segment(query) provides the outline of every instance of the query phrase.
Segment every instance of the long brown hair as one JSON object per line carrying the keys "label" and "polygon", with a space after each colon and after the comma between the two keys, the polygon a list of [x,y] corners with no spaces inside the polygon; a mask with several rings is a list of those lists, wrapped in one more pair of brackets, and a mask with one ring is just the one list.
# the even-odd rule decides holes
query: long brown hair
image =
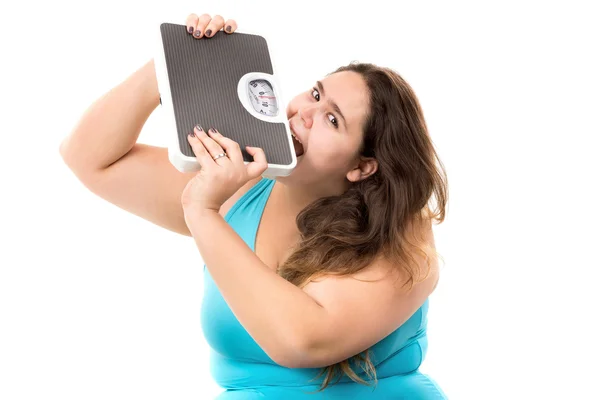
{"label": "long brown hair", "polygon": [[[332,72],[351,71],[361,74],[369,90],[369,112],[363,127],[363,144],[360,150],[361,155],[375,158],[378,163],[378,170],[368,178],[350,184],[350,188],[342,195],[322,198],[312,203],[299,213],[296,222],[302,237],[293,253],[279,269],[277,274],[301,288],[317,277],[325,275],[351,275],[363,269],[379,256],[385,257],[401,270],[411,288],[419,279],[422,269],[412,256],[409,247],[424,255],[427,260],[438,256],[424,238],[409,234],[409,226],[431,223],[433,219],[443,223],[448,195],[447,180],[445,169],[435,150],[428,132],[421,107],[412,89],[400,75],[391,69],[368,63],[353,62]],[[319,391],[323,390],[338,376],[338,381],[346,373],[353,381],[369,385],[353,371],[352,364],[357,365],[377,383],[375,366],[371,362],[368,349],[342,362],[324,368],[316,378],[326,374]],[[428,204],[434,194],[438,207],[432,211]]]}

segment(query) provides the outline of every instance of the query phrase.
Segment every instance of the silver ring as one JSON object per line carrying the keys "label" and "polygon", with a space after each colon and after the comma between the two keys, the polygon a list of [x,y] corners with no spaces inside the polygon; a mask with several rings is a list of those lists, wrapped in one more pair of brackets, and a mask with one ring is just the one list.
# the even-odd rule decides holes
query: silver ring
{"label": "silver ring", "polygon": [[225,157],[226,155],[225,153],[221,153],[219,154],[215,157],[213,157],[213,160],[216,160],[222,157]]}

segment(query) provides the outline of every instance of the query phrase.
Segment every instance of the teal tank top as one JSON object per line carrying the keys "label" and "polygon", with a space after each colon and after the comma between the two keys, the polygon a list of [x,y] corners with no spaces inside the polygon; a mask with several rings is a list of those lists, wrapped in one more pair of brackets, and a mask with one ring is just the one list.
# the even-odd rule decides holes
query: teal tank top
{"label": "teal tank top", "polygon": [[[428,300],[401,326],[392,333],[371,347],[371,359],[377,371],[377,387],[369,386],[352,381],[346,374],[336,383],[317,393],[309,393],[317,390],[324,376],[314,380],[321,368],[289,368],[278,365],[261,349],[235,317],[219,291],[208,270],[204,264],[204,293],[201,309],[201,325],[204,336],[210,347],[210,371],[215,382],[225,389],[216,399],[223,400],[246,399],[277,399],[294,400],[299,399],[395,399],[426,400],[447,398],[434,380],[418,370],[427,351],[427,339],[426,335]],[[254,252],[256,232],[267,200],[275,183],[273,179],[263,178],[251,188],[234,204],[224,218],[227,222]],[[357,375],[368,381],[365,373],[359,368],[354,368]]]}

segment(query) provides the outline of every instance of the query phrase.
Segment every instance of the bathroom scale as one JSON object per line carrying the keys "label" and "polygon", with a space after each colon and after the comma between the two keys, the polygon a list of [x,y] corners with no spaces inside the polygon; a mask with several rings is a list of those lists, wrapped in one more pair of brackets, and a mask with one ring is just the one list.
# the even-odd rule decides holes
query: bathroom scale
{"label": "bathroom scale", "polygon": [[245,165],[254,159],[245,149],[245,145],[263,148],[268,164],[264,176],[288,176],[296,165],[297,159],[286,113],[287,103],[272,64],[271,56],[266,39],[258,34],[236,32],[228,34],[220,30],[211,38],[196,39],[186,31],[186,24],[162,23],[154,62],[160,96],[162,124],[168,139],[168,157],[173,166],[181,172],[200,171],[200,166],[186,136],[192,132],[195,125],[200,124],[206,132],[212,126],[225,136],[237,142],[240,146]]}

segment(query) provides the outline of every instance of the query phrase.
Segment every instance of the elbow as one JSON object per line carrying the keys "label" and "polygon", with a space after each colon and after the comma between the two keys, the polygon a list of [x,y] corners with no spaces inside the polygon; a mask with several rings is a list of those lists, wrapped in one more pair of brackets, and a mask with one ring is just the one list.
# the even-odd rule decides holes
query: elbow
{"label": "elbow", "polygon": [[75,172],[75,166],[74,161],[71,155],[70,154],[68,147],[68,139],[64,139],[60,144],[59,149],[59,153],[65,165],[71,170]]}
{"label": "elbow", "polygon": [[288,345],[288,349],[279,353],[277,356],[272,357],[275,362],[279,365],[290,369],[299,368],[304,368],[306,364],[306,360],[307,356],[305,352],[304,353],[300,347],[292,348]]}
{"label": "elbow", "polygon": [[69,146],[68,145],[69,141],[69,137],[68,137],[61,141],[61,142],[59,146],[59,153],[63,161],[68,167],[72,169],[72,158],[70,154]]}
{"label": "elbow", "polygon": [[314,368],[318,366],[315,365],[314,348],[307,343],[307,341],[298,340],[294,341],[290,340],[278,353],[277,357],[273,360],[278,364],[290,369],[299,368]]}
{"label": "elbow", "polygon": [[66,158],[66,145],[67,139],[62,140],[59,147],[59,153],[62,159],[65,160]]}
{"label": "elbow", "polygon": [[292,336],[294,335],[284,334],[286,335],[281,335],[277,338],[272,336],[268,339],[268,343],[260,344],[260,346],[275,364],[288,368],[298,368],[302,364],[302,360],[307,357],[307,348],[301,340],[295,340]]}
{"label": "elbow", "polygon": [[[280,362],[279,364],[288,368],[319,368],[331,365],[323,362],[327,360],[326,356],[327,352],[322,350],[331,348],[331,340],[326,339],[331,336],[326,334],[332,330],[327,323],[326,315],[320,313],[325,311],[322,307],[319,311],[314,313],[315,320],[302,323],[300,327],[297,326],[293,335],[288,332],[288,338],[292,336],[293,340],[286,340],[287,345],[281,353]],[[338,337],[338,335],[333,336]]]}
{"label": "elbow", "polygon": [[76,156],[69,147],[67,138],[61,142],[59,149],[59,153],[65,165],[71,170],[78,180],[82,182],[87,188],[93,191],[91,185],[98,181],[99,175],[96,170],[91,169],[85,165],[85,159]]}

